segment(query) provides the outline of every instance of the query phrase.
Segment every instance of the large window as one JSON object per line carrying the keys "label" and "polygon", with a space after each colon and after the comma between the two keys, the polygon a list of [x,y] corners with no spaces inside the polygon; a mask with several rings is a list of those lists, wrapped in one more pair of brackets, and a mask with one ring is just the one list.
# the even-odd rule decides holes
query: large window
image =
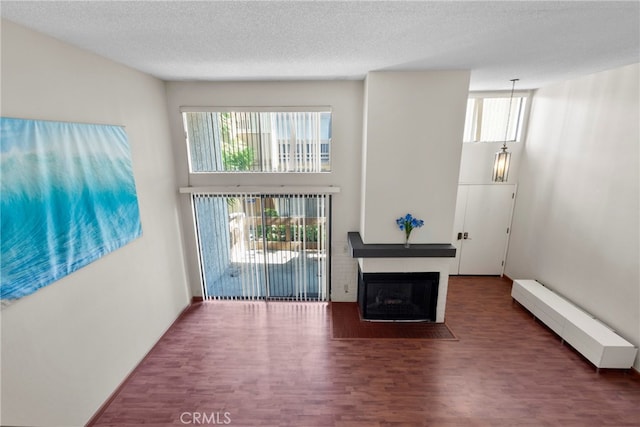
{"label": "large window", "polygon": [[225,172],[327,172],[331,170],[331,111],[327,108],[309,109],[305,107],[294,111],[272,110],[268,111],[228,109],[222,109],[215,111],[192,108],[183,108],[182,113],[189,151],[190,169],[192,173]]}
{"label": "large window", "polygon": [[327,261],[329,253],[329,228],[330,196],[325,194],[307,195],[285,195],[243,194],[233,195],[193,194],[192,199],[194,208],[198,247],[202,278],[203,296],[207,299],[267,299],[309,301],[327,301],[329,296],[329,267]]}
{"label": "large window", "polygon": [[[507,142],[513,142],[520,141],[525,114],[527,101],[527,97],[523,95],[514,96],[511,106],[511,110],[509,113],[509,105],[510,103],[509,94],[502,96],[473,96],[468,99],[464,135],[464,142],[501,142],[505,141],[505,133]],[[507,131],[507,121],[509,115],[509,126]]]}

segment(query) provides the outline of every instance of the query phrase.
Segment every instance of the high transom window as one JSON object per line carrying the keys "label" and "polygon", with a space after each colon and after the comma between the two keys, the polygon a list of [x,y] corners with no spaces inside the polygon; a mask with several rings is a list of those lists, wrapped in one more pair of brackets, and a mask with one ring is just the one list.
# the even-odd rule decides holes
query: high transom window
{"label": "high transom window", "polygon": [[[487,96],[475,94],[469,97],[467,107],[464,134],[464,142],[504,142],[506,137],[506,142],[520,142],[527,103],[527,96],[523,94],[514,96],[511,106],[511,111],[509,111],[509,93],[502,96],[495,95]],[[507,118],[509,114],[509,126],[507,130]]]}
{"label": "high transom window", "polygon": [[287,172],[317,173],[331,171],[331,112],[329,108],[315,108],[304,107],[295,109],[285,108],[268,109],[256,108],[223,108],[219,109],[182,108],[183,121],[189,150],[190,172],[195,173],[226,172],[268,172],[272,173]]}

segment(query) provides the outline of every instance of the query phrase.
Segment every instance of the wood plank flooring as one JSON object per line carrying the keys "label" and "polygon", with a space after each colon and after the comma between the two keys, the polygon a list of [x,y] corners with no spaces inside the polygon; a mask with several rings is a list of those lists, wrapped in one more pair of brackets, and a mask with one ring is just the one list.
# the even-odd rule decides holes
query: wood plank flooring
{"label": "wood plank flooring", "polygon": [[374,338],[385,339],[443,339],[456,340],[455,336],[450,330],[445,323],[419,322],[374,322],[361,320],[357,302],[336,302],[331,304],[330,310],[332,329],[332,337],[335,339],[370,339]]}
{"label": "wood plank flooring", "polygon": [[316,303],[207,302],[194,305],[159,342],[93,425],[125,427],[143,425],[164,426],[213,425],[215,421],[235,426],[337,426],[638,426],[640,422],[640,375],[630,371],[602,370],[597,374],[595,368],[510,298],[510,282],[504,279],[480,277],[450,277],[446,321],[460,340],[335,340],[331,338],[330,304]]}

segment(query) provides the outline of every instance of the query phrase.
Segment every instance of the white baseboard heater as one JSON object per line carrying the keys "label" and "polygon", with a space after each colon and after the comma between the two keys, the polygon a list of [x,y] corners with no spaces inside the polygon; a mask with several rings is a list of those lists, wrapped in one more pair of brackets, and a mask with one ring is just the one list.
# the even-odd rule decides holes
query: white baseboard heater
{"label": "white baseboard heater", "polygon": [[610,368],[627,369],[631,368],[635,359],[638,349],[591,315],[578,308],[572,303],[534,280],[514,280],[511,296],[557,334],[598,368]]}

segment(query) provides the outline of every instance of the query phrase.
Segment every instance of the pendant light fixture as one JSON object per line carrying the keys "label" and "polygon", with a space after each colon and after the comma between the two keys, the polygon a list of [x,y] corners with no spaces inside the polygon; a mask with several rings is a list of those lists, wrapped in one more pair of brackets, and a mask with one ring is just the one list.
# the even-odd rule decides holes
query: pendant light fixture
{"label": "pendant light fixture", "polygon": [[504,141],[503,145],[500,150],[495,155],[492,179],[493,182],[507,182],[511,157],[511,153],[507,151],[507,142],[509,130],[510,119],[512,108],[512,103],[514,94],[515,84],[520,79],[511,79],[512,86],[509,104]]}

